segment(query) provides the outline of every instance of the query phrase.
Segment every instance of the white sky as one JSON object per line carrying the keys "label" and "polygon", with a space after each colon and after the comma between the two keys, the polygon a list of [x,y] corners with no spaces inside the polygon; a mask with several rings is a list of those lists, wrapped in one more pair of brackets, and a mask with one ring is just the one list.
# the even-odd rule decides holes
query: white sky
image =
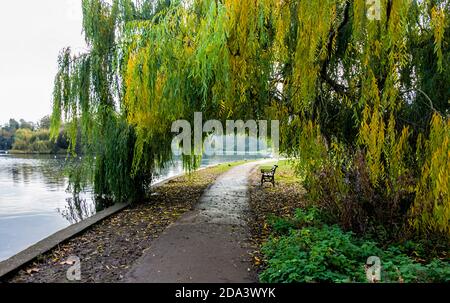
{"label": "white sky", "polygon": [[84,39],[81,32],[82,28],[81,0],[19,0],[9,1],[1,0],[0,5],[0,125],[8,122],[9,118],[22,119],[35,122],[51,112],[53,82],[57,67],[57,57],[59,52],[63,47],[70,46],[76,52],[82,51],[85,46]]}

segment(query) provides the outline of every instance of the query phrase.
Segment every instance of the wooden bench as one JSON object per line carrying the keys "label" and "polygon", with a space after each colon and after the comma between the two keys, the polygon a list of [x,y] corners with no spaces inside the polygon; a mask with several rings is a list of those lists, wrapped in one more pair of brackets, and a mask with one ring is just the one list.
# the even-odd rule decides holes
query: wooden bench
{"label": "wooden bench", "polygon": [[275,185],[275,174],[276,170],[278,167],[278,165],[274,165],[271,169],[261,169],[262,176],[261,177],[261,187],[264,183],[265,182],[269,182],[273,184],[274,187]]}

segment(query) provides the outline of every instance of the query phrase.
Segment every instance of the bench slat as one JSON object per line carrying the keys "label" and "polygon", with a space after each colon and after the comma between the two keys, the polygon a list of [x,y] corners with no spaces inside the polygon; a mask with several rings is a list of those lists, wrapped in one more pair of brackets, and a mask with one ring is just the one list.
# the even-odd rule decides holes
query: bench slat
{"label": "bench slat", "polygon": [[265,168],[261,169],[262,176],[261,179],[261,187],[264,183],[265,182],[269,182],[273,184],[274,187],[275,185],[275,173],[278,166],[279,165],[274,165],[271,169],[267,169]]}

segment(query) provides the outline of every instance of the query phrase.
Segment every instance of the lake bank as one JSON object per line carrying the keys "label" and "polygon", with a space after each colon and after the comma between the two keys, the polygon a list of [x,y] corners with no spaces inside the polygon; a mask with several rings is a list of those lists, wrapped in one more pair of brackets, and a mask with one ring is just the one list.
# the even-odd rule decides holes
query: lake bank
{"label": "lake bank", "polygon": [[45,152],[29,151],[15,150],[12,149],[10,150],[5,151],[5,154],[16,155],[67,155],[67,150],[62,150],[55,152],[51,151]]}

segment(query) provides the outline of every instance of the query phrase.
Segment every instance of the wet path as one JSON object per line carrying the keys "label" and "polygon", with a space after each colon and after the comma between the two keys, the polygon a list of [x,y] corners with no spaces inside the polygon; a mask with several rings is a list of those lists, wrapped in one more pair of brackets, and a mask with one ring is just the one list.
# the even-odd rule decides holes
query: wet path
{"label": "wet path", "polygon": [[189,212],[183,216],[174,224],[168,227],[165,231],[133,266],[125,278],[125,282],[249,282],[255,282],[256,276],[251,270],[245,241],[248,237],[248,230],[244,218],[244,214],[248,206],[248,177],[250,173],[257,165],[266,161],[259,161],[245,164],[231,169],[219,177],[213,185],[205,191],[196,210]]}

